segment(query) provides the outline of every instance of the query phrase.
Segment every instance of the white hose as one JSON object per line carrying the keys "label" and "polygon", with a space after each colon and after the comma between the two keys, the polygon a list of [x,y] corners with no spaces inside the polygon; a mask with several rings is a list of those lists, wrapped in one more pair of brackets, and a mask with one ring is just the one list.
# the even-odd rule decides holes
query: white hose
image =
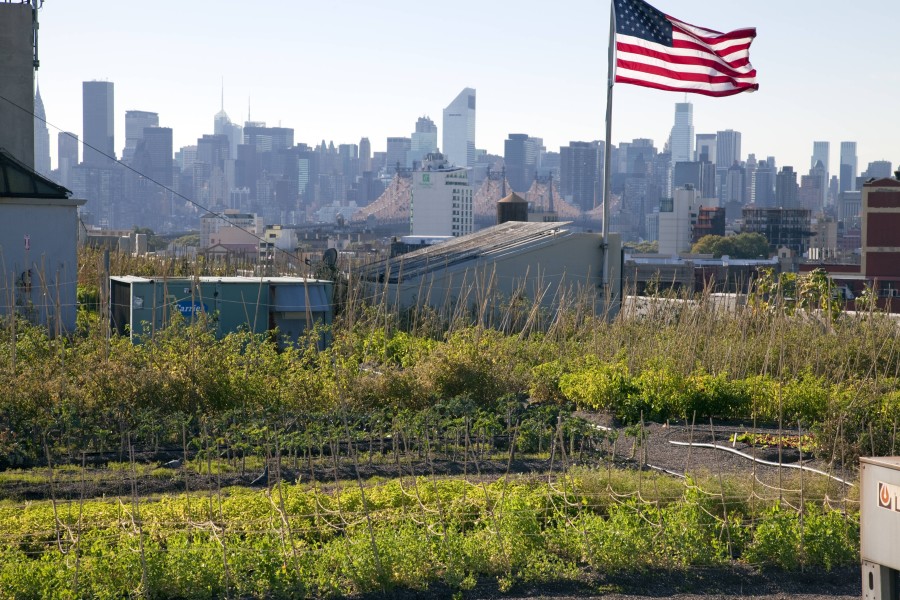
{"label": "white hose", "polygon": [[682,446],[705,447],[726,451],[740,456],[758,463],[771,466],[802,469],[802,470],[826,476],[843,484],[855,487],[854,483],[849,482],[830,474],[817,469],[797,464],[785,464],[759,459],[738,450],[714,444],[681,442],[669,440],[670,444]]}

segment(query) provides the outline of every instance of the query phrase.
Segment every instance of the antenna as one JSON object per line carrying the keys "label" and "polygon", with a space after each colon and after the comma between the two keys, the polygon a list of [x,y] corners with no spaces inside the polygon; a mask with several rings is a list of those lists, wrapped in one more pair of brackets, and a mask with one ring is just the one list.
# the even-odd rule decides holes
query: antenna
{"label": "antenna", "polygon": [[224,76],[222,76],[221,83],[221,111],[224,112]]}
{"label": "antenna", "polygon": [[38,15],[38,9],[42,7],[43,3],[43,0],[29,0],[32,7],[33,45],[33,67],[36,71],[39,68],[40,64],[38,52],[38,32],[39,28]]}

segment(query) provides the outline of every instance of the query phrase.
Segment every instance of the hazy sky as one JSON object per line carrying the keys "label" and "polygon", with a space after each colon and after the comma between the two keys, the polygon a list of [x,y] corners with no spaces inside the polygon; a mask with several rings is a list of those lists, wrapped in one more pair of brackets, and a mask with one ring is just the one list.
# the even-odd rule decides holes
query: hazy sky
{"label": "hazy sky", "polygon": [[[232,0],[86,2],[46,0],[40,15],[40,69],[37,76],[50,123],[81,135],[81,81],[95,79],[115,82],[116,153],[124,147],[124,114],[127,109],[159,112],[161,126],[173,127],[176,150],[212,130],[224,76],[225,110],[238,123],[247,120],[248,99],[253,120],[294,128],[296,142],[355,143],[368,136],[375,151],[384,150],[386,136],[409,136],[418,116],[429,115],[441,129],[442,110],[465,86],[476,88],[478,96],[476,146],[501,155],[508,132],[542,137],[548,150],[556,151],[571,140],[604,139],[609,18],[609,2],[601,0],[427,2],[420,0],[372,0],[239,2]],[[760,92],[716,99],[691,94],[696,133],[732,128],[743,132],[742,154],[775,155],[779,166],[790,165],[806,173],[814,139],[831,141],[831,174],[837,174],[840,141],[857,141],[860,171],[872,160],[900,161],[900,120],[897,113],[900,73],[897,55],[896,0],[758,0],[655,0],[654,6],[682,20],[721,31],[752,25],[759,31],[750,54],[760,85]],[[620,84],[615,86],[613,143],[648,136],[661,149],[674,121],[674,107],[685,95]],[[56,130],[51,128],[51,145],[55,167]]]}

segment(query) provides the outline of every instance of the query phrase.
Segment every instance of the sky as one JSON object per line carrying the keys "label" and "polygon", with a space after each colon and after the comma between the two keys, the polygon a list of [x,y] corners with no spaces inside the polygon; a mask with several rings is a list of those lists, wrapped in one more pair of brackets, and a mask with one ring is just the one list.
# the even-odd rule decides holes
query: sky
{"label": "sky", "polygon": [[[213,115],[220,110],[224,80],[224,108],[234,122],[252,120],[295,129],[295,142],[356,143],[368,136],[374,151],[384,151],[388,136],[410,136],[417,118],[428,114],[441,129],[442,111],[465,86],[477,89],[476,146],[500,155],[508,133],[525,133],[543,139],[548,152],[574,141],[604,140],[610,4],[604,1],[458,0],[451,2],[344,0],[337,1],[277,0],[250,3],[231,0],[82,2],[46,0],[40,13],[38,82],[50,124],[82,135],[81,82],[102,79],[115,83],[116,153],[124,147],[124,116],[126,109],[159,112],[160,125],[173,128],[175,148],[196,143],[198,137],[213,130]],[[742,132],[742,154],[775,155],[778,166],[791,165],[807,173],[814,139],[831,142],[830,172],[837,175],[840,141],[857,141],[860,172],[874,159],[900,163],[900,127],[896,99],[900,93],[895,18],[897,0],[757,0],[651,0],[651,5],[683,21],[722,32],[751,25],[759,32],[750,53],[761,90],[722,99],[691,94],[696,134],[732,128]],[[674,104],[685,100],[685,95],[617,83],[614,88],[612,141],[616,144],[639,137],[652,138],[661,151],[674,121]],[[56,167],[56,129],[50,127],[51,153]]]}

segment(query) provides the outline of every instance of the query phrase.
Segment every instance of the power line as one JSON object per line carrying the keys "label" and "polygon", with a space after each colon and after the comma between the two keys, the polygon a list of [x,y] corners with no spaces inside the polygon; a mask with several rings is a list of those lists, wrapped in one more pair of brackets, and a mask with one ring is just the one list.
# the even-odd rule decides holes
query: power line
{"label": "power line", "polygon": [[[264,238],[228,219],[226,215],[215,212],[138,170],[84,141],[34,113],[33,111],[19,104],[0,94],[0,98],[15,107],[59,132],[72,137],[84,146],[93,150],[104,157],[165,190],[177,197],[194,206],[206,214],[222,220],[231,226],[246,233],[260,242],[267,243]],[[294,253],[277,247],[272,247],[274,251],[280,252],[302,263],[301,257]]]}

